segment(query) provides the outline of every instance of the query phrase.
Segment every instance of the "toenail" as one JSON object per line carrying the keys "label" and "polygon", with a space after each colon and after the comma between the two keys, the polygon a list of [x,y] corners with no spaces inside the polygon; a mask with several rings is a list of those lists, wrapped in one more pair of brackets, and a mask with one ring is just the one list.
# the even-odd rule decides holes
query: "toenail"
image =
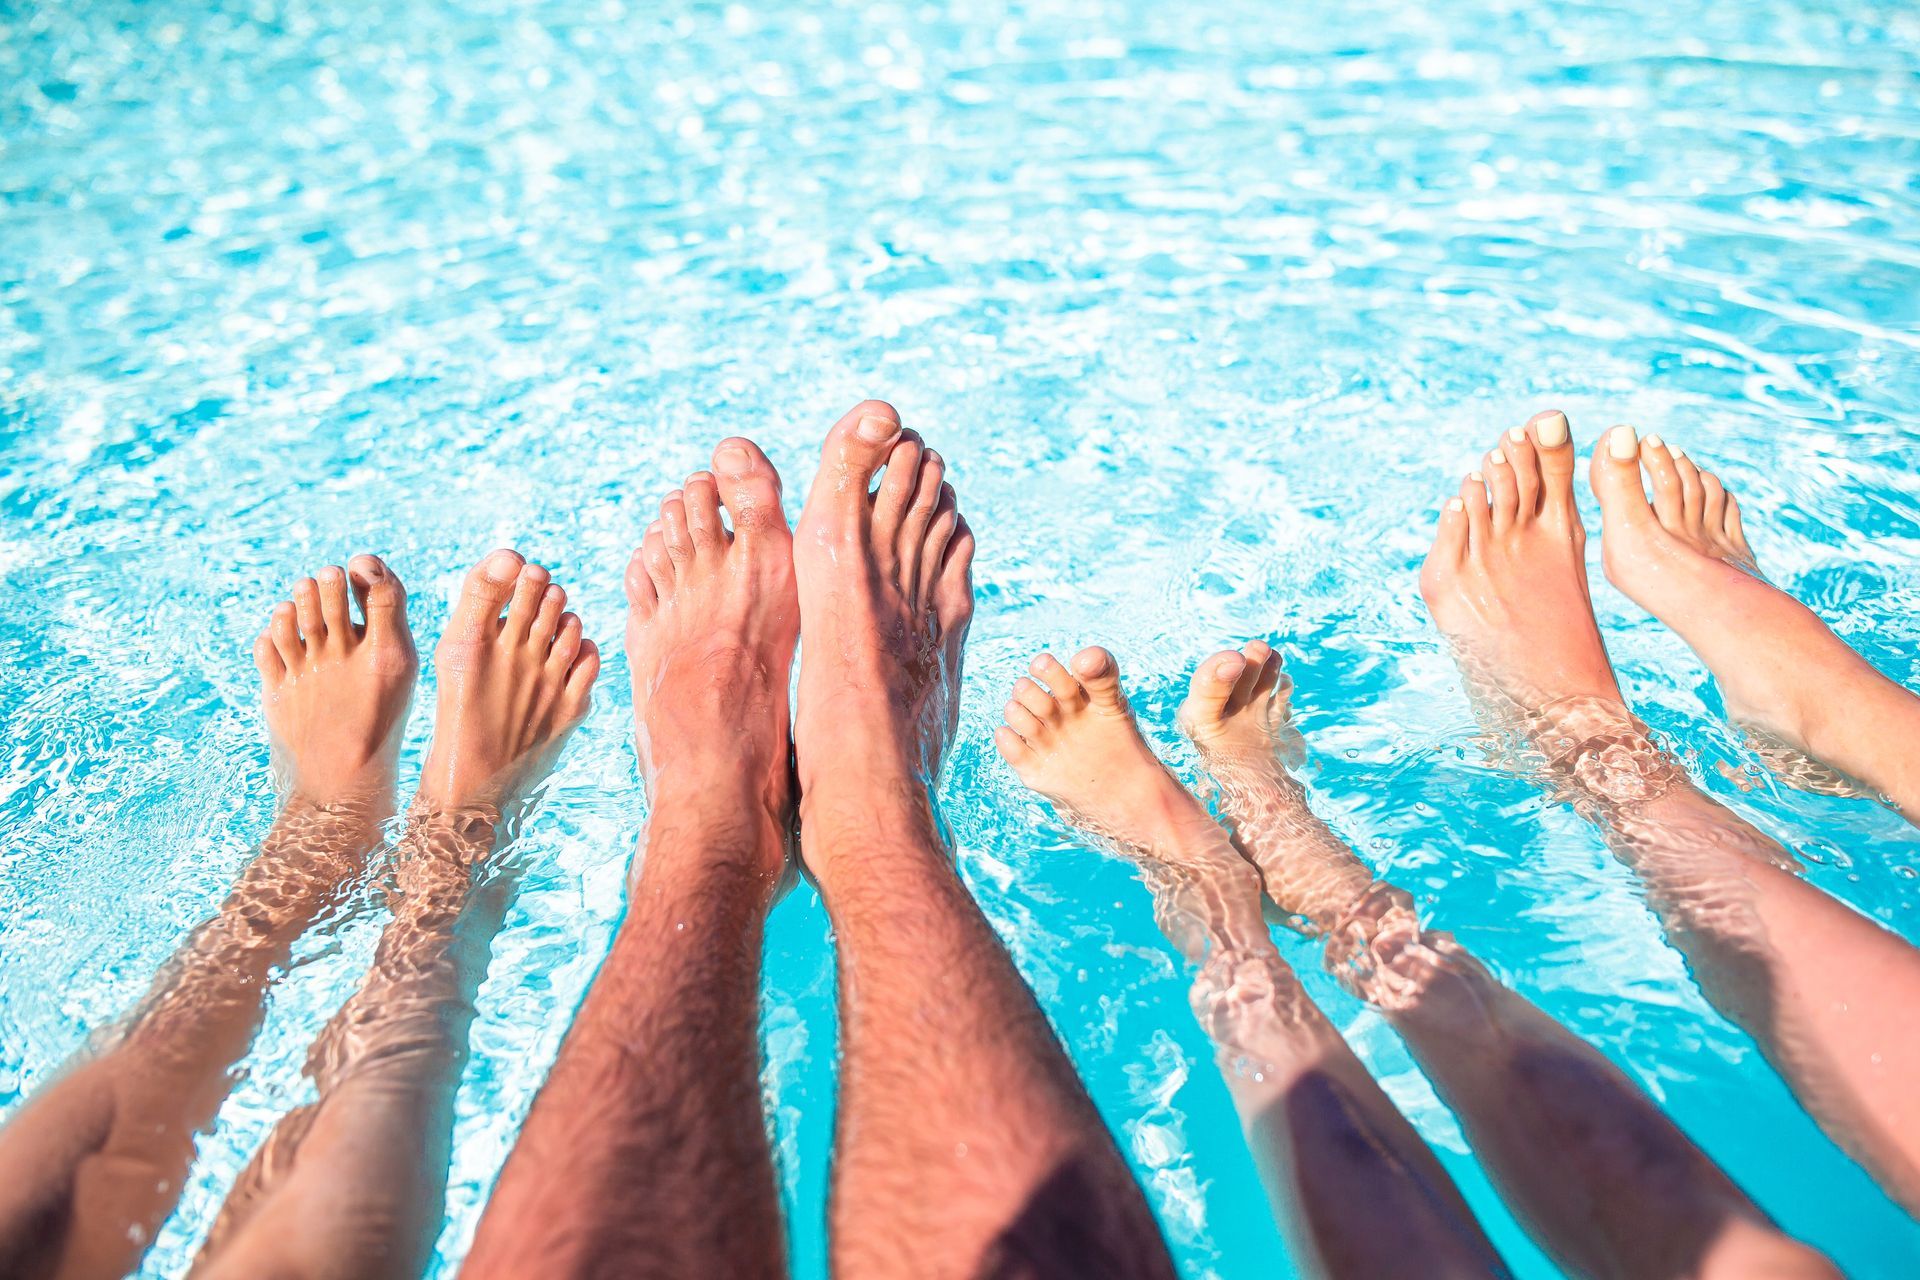
{"label": "toenail", "polygon": [[721,448],[715,453],[715,463],[720,470],[729,474],[739,474],[749,470],[751,459],[746,450],[738,446],[729,445]]}
{"label": "toenail", "polygon": [[1644,443],[1647,447],[1654,448],[1659,448],[1663,444],[1661,437],[1656,434],[1651,434],[1644,438]]}
{"label": "toenail", "polygon": [[1634,430],[1631,426],[1623,424],[1614,427],[1609,436],[1609,452],[1615,460],[1626,461],[1634,459],[1638,452],[1638,442]]}
{"label": "toenail", "polygon": [[1467,480],[1474,483],[1484,483],[1484,478],[1481,472],[1477,471],[1468,472]]}
{"label": "toenail", "polygon": [[487,558],[484,566],[486,577],[499,582],[509,581],[517,575],[520,565],[516,554],[505,549],[496,551]]}
{"label": "toenail", "polygon": [[1540,419],[1537,424],[1538,438],[1543,446],[1556,447],[1566,442],[1569,437],[1569,424],[1564,414],[1555,411]]}
{"label": "toenail", "polygon": [[1676,461],[1684,460],[1687,456],[1683,448],[1675,445],[1670,451],[1670,457]]}
{"label": "toenail", "polygon": [[879,443],[891,439],[899,429],[898,424],[886,418],[875,416],[862,417],[857,425],[857,433],[860,438],[871,443]]}
{"label": "toenail", "polygon": [[1506,461],[1506,457],[1502,451],[1496,448],[1489,455],[1489,461],[1494,465],[1504,465]]}
{"label": "toenail", "polygon": [[1509,430],[1508,434],[1508,438],[1511,442],[1518,443],[1523,442],[1527,436],[1524,427],[1516,427]]}
{"label": "toenail", "polygon": [[1464,502],[1461,498],[1455,497],[1448,501],[1447,506],[1447,510],[1458,513],[1464,511]]}

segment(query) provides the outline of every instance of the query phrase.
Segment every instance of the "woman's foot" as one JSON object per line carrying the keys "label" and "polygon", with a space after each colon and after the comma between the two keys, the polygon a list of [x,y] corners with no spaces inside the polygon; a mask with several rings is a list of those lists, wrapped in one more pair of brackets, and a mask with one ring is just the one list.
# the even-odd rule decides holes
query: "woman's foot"
{"label": "woman's foot", "polygon": [[1585,565],[1585,534],[1573,497],[1575,456],[1565,415],[1549,410],[1506,434],[1442,511],[1435,542],[1420,573],[1421,592],[1436,623],[1452,643],[1474,695],[1524,719],[1566,699],[1618,703],[1622,700],[1591,607]]}
{"label": "woman's foot", "polygon": [[[406,620],[406,593],[398,578],[379,558],[365,553],[354,557],[345,570],[333,565],[295,583],[292,600],[278,604],[253,650],[263,682],[263,706],[275,759],[291,794],[323,806],[351,803],[372,805],[376,821],[391,811],[397,754],[418,672],[416,651]],[[359,605],[363,622],[353,620],[348,592]]]}
{"label": "woman's foot", "polygon": [[[1589,476],[1603,513],[1603,563],[1610,582],[1685,639],[1716,677],[1730,718],[1754,732],[1763,754],[1788,782],[1820,790],[1846,790],[1828,769],[1857,778],[1894,799],[1911,816],[1920,804],[1920,768],[1906,766],[1906,745],[1920,729],[1920,699],[1881,675],[1804,606],[1760,577],[1744,534],[1739,505],[1718,480],[1654,435],[1638,441],[1632,427],[1618,426],[1596,447]],[[1779,752],[1782,743],[1800,758]]]}
{"label": "woman's foot", "polygon": [[[956,725],[963,641],[972,616],[971,566],[975,539],[957,510],[941,458],[902,428],[895,410],[880,401],[864,401],[833,426],[824,445],[822,461],[795,531],[794,558],[804,645],[795,710],[794,746],[804,812],[822,803],[835,813],[860,807],[851,796],[894,795],[904,787],[930,789]],[[803,849],[812,872],[824,847]]]}
{"label": "woman's foot", "polygon": [[707,797],[744,783],[769,814],[788,826],[793,803],[789,758],[790,718],[789,684],[800,622],[790,533],[782,507],[780,478],[771,463],[755,443],[736,436],[715,449],[712,471],[697,472],[666,498],[626,571],[629,606],[626,646],[632,673],[636,735],[642,774],[656,805],[664,788]]}
{"label": "woman's foot", "polygon": [[496,550],[468,574],[435,655],[439,687],[435,730],[419,790],[419,802],[436,810],[488,810],[503,816],[546,776],[567,737],[585,717],[600,661],[596,645],[583,637],[579,616],[565,610],[566,595],[542,566],[528,563],[514,550]]}

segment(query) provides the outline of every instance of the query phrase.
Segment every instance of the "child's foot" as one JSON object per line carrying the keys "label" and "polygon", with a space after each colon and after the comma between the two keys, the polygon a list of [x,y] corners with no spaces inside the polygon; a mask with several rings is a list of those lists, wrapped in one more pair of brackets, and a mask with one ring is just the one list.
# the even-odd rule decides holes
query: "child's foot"
{"label": "child's foot", "polygon": [[1585,534],[1573,497],[1574,452],[1565,415],[1550,410],[1509,432],[1486,457],[1484,472],[1472,472],[1442,513],[1435,543],[1421,571],[1421,591],[1437,625],[1453,644],[1474,693],[1524,717],[1565,699],[1620,703],[1621,697],[1592,611],[1585,568]]}
{"label": "child's foot", "polygon": [[1194,744],[1210,773],[1219,765],[1280,767],[1283,762],[1297,759],[1302,753],[1301,737],[1290,721],[1291,682],[1284,672],[1279,653],[1264,641],[1254,640],[1240,650],[1217,653],[1199,665],[1177,716],[1178,728]]}
{"label": "child's foot", "polygon": [[[415,648],[406,620],[404,588],[392,571],[375,555],[354,556],[346,570],[331,565],[295,584],[292,601],[278,604],[253,650],[263,682],[263,707],[277,766],[293,794],[316,804],[365,803],[377,809],[376,821],[390,812],[398,749],[418,671]],[[363,622],[353,621],[348,591],[359,603]]]}
{"label": "child's foot", "polygon": [[[1920,725],[1920,699],[1886,679],[1842,641],[1810,610],[1760,577],[1744,535],[1738,503],[1714,477],[1652,435],[1640,442],[1631,427],[1619,426],[1595,450],[1589,477],[1603,511],[1603,564],[1612,583],[1685,639],[1716,676],[1729,716],[1754,732],[1771,764],[1784,763],[1778,744],[1879,789],[1911,813],[1920,798],[1920,775],[1901,764]],[[1801,763],[1780,770],[1787,781],[1835,790],[1833,774]],[[1652,480],[1653,498],[1649,503],[1642,472]]]}
{"label": "child's foot", "polygon": [[790,533],[782,507],[780,478],[757,444],[734,437],[716,447],[712,472],[697,472],[666,498],[626,571],[630,607],[626,643],[632,675],[637,741],[642,773],[656,805],[664,787],[705,795],[744,784],[782,825],[788,825],[793,802],[789,763],[790,716],[789,681],[800,623]]}
{"label": "child's foot", "polygon": [[[962,648],[972,614],[973,535],[959,514],[940,459],[902,428],[895,410],[881,402],[866,400],[833,426],[795,534],[794,557],[804,644],[795,710],[794,745],[804,810],[849,817],[870,804],[870,796],[931,787],[956,725]],[[817,877],[828,841],[803,844],[803,855]],[[869,490],[884,467],[879,489]]]}
{"label": "child's foot", "polygon": [[491,809],[503,815],[545,777],[569,734],[584,719],[600,661],[596,645],[582,636],[580,618],[565,610],[566,594],[540,565],[527,564],[514,550],[495,550],[468,574],[435,656],[439,685],[435,733],[420,783],[420,802],[441,810]]}

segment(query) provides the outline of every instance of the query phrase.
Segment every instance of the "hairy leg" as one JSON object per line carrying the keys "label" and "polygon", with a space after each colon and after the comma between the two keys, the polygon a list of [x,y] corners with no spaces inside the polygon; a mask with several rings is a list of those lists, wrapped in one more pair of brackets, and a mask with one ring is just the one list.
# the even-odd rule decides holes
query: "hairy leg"
{"label": "hairy leg", "polygon": [[[232,1083],[231,1065],[245,1054],[260,1021],[267,980],[314,918],[362,871],[392,810],[395,757],[417,671],[400,582],[378,558],[366,555],[299,581],[255,645],[265,714],[286,799],[270,832],[215,917],[197,928],[123,1027],[32,1100],[0,1132],[0,1274],[15,1277],[119,1277],[134,1268],[178,1198],[194,1155],[194,1135],[212,1122]],[[349,591],[358,597],[365,622],[352,621]]]}
{"label": "hairy leg", "polygon": [[[954,726],[962,643],[971,615],[972,535],[958,516],[940,459],[901,427],[891,407],[868,400],[835,424],[797,532],[795,555],[804,638],[794,741],[801,786],[802,855],[832,917],[840,951],[844,1067],[831,1218],[836,1273],[846,1276],[1171,1276],[1171,1265],[1150,1210],[1041,1010],[956,872],[933,808],[931,789]],[[868,485],[884,464],[887,472],[875,494]]]}
{"label": "hairy leg", "polygon": [[[1287,712],[1290,688],[1276,652],[1258,641],[1200,664],[1179,718],[1213,781],[1223,815],[1278,907],[1327,939],[1328,967],[1390,1019],[1463,1127],[1501,1193],[1543,1247],[1571,1274],[1637,1280],[1665,1277],[1834,1276],[1833,1267],[1816,1253],[1782,1235],[1738,1187],[1608,1060],[1498,981],[1447,934],[1420,928],[1409,894],[1381,881],[1307,805],[1304,790],[1284,766],[1299,746]],[[1501,462],[1522,453],[1509,441]]]}
{"label": "hairy leg", "polygon": [[232,1191],[194,1267],[201,1276],[411,1277],[423,1270],[441,1226],[456,1087],[466,1056],[474,1000],[509,893],[494,856],[587,708],[599,656],[545,570],[499,550],[470,572],[435,658],[440,677],[435,736],[405,834],[396,850],[392,910],[369,974],[315,1044],[309,1066],[320,1097],[282,1119]]}
{"label": "hairy leg", "polygon": [[1198,970],[1192,998],[1195,1012],[1216,1042],[1220,1064],[1277,1214],[1299,1259],[1313,1274],[1356,1277],[1486,1275],[1505,1269],[1442,1166],[1301,987],[1272,944],[1261,909],[1259,878],[1196,799],[1165,769],[1144,741],[1124,698],[1114,658],[1097,647],[1076,655],[1070,668],[1043,654],[1016,686],[995,743],[1024,783],[1053,802],[1065,817],[1144,868],[1162,928]]}
{"label": "hairy leg", "polygon": [[[1604,514],[1603,563],[1610,581],[1686,639],[1716,676],[1730,716],[1748,728],[1763,756],[1788,782],[1816,790],[1845,790],[1845,780],[1855,779],[1889,800],[1911,822],[1920,823],[1920,758],[1909,746],[1920,734],[1920,696],[1890,680],[1841,640],[1815,613],[1763,579],[1747,540],[1739,503],[1714,475],[1655,435],[1638,442],[1630,428],[1616,428],[1589,473]],[[1642,471],[1653,485],[1649,503]]]}
{"label": "hairy leg", "polygon": [[1540,490],[1533,522],[1519,522],[1506,480],[1470,481],[1442,514],[1436,541],[1422,572],[1422,590],[1437,623],[1452,642],[1476,705],[1494,727],[1526,744],[1543,784],[1596,824],[1617,856],[1638,874],[1673,943],[1683,951],[1709,1000],[1749,1033],[1819,1124],[1909,1208],[1920,1206],[1920,1101],[1907,1085],[1920,1071],[1920,1030],[1899,1012],[1920,998],[1920,951],[1800,879],[1795,861],[1775,843],[1694,787],[1680,764],[1662,751],[1624,705],[1585,597],[1584,538],[1572,501],[1573,450],[1564,419],[1555,413],[1534,419],[1525,448],[1537,454]]}
{"label": "hairy leg", "polygon": [[757,1004],[764,919],[787,875],[793,807],[788,748],[788,685],[798,624],[788,532],[775,471],[755,445],[735,438],[718,446],[713,474],[699,473],[668,499],[627,569],[628,639],[639,753],[652,808],[627,915],[507,1163],[465,1265],[468,1278],[586,1275],[776,1277],[785,1271],[781,1216],[759,1085]]}

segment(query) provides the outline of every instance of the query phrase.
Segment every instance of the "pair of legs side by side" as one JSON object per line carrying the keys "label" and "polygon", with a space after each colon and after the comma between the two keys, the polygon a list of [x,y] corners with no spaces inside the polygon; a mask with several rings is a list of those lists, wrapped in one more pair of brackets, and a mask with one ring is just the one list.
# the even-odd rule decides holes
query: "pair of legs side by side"
{"label": "pair of legs side by side", "polygon": [[[1334,1274],[1388,1274],[1414,1244],[1422,1274],[1481,1265],[1486,1243],[1442,1171],[1286,971],[1260,922],[1260,896],[1326,938],[1329,966],[1389,1018],[1461,1122],[1496,1185],[1541,1244],[1572,1273],[1605,1276],[1834,1275],[1825,1259],[1789,1239],[1614,1066],[1493,978],[1446,935],[1422,929],[1404,892],[1380,881],[1312,811],[1282,762],[1299,744],[1287,725],[1285,681],[1272,650],[1258,643],[1201,664],[1180,720],[1213,780],[1230,836],[1151,754],[1128,713],[1111,656],[1088,649],[1068,667],[1043,654],[1015,688],[996,742],[1019,776],[1081,826],[1142,864],[1170,939],[1200,965],[1193,994],[1297,1252]],[[1447,510],[1422,585],[1442,629],[1453,638],[1483,708],[1532,741],[1546,779],[1597,823],[1646,888],[1718,1006],[1749,1029],[1826,1129],[1911,1207],[1915,1129],[1907,1092],[1916,1049],[1899,1016],[1920,981],[1920,952],[1799,879],[1781,849],[1698,791],[1625,710],[1586,597],[1583,534],[1573,501],[1574,454],[1564,417],[1551,413],[1510,434]],[[1787,631],[1755,639],[1768,664],[1824,662],[1855,680],[1863,715],[1853,730],[1878,745],[1822,757],[1898,798],[1897,740],[1886,729],[1920,705],[1839,643],[1798,604],[1761,582],[1772,599],[1746,605],[1746,624]],[[1631,522],[1641,544],[1620,538],[1623,561],[1660,532],[1662,473],[1649,506],[1634,459],[1614,436],[1594,467],[1609,525]],[[1769,708],[1756,687],[1743,713],[1798,749],[1848,739],[1843,717]],[[1396,1187],[1407,1208],[1377,1216],[1326,1190],[1341,1155],[1361,1157],[1369,1185]],[[1756,581],[1730,499],[1671,509],[1712,515],[1747,560],[1735,593]]]}

